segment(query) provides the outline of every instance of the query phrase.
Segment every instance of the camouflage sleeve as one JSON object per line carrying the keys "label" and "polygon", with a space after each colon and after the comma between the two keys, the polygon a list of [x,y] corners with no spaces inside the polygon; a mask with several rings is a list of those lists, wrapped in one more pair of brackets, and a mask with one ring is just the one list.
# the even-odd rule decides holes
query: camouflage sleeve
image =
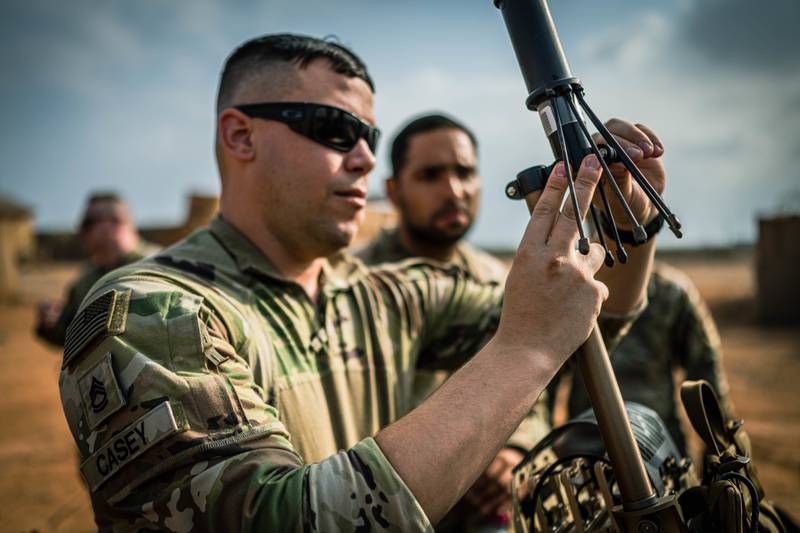
{"label": "camouflage sleeve", "polygon": [[[419,336],[421,349],[417,364],[413,395],[415,404],[420,403],[444,382],[457,368],[478,351],[496,329],[502,296],[502,287],[496,282],[480,282],[457,267],[443,268],[414,260],[406,272],[414,282],[414,289],[408,299],[418,305],[418,313],[423,317],[423,334]],[[550,430],[546,400],[543,394],[508,441],[508,446],[527,451]]]}
{"label": "camouflage sleeve", "polygon": [[[464,275],[459,268],[442,269],[419,263],[409,262],[407,272],[415,284],[424,327],[419,339],[422,345],[417,366],[426,370],[445,368],[454,370],[480,349],[494,332],[498,324],[502,300],[503,287],[496,282],[477,282],[474,278]],[[551,429],[547,395],[545,391],[508,442],[510,446],[529,449]],[[625,314],[601,312],[598,323],[607,346],[610,351],[627,332],[632,324],[648,305],[646,296],[637,308]]]}
{"label": "camouflage sleeve", "polygon": [[[417,366],[424,369],[455,369],[480,349],[495,331],[499,322],[504,287],[496,281],[480,281],[464,273],[459,267],[443,267],[416,259],[399,264],[404,279],[410,282],[413,288],[406,303],[414,307],[422,325],[417,341],[421,348]],[[612,313],[603,310],[597,320],[609,352],[617,344],[648,305],[646,294],[638,307],[626,313]]]}
{"label": "camouflage sleeve", "polygon": [[479,282],[456,267],[443,268],[426,263],[410,263],[405,272],[412,287],[412,304],[421,318],[421,327],[416,340],[419,347],[418,367],[426,369],[445,369],[454,370],[480,350],[497,328],[502,304],[503,288],[498,282]]}
{"label": "camouflage sleeve", "polygon": [[728,393],[728,385],[722,365],[721,354],[721,341],[713,319],[705,303],[696,288],[690,282],[680,287],[680,294],[675,304],[677,306],[675,326],[671,336],[672,353],[677,354],[680,359],[679,363],[685,370],[687,380],[706,380],[712,385],[720,400],[721,405],[730,413],[732,408]]}
{"label": "camouflage sleeve", "polygon": [[108,283],[88,299],[68,332],[60,383],[62,401],[67,420],[82,457],[81,471],[90,491],[99,530],[240,531],[341,531],[376,528],[398,531],[432,530],[420,506],[370,437],[316,464],[305,464],[293,448],[290,435],[264,390],[255,383],[251,366],[256,348],[247,334],[234,339],[230,316],[222,316],[202,297],[159,280],[139,279]]}
{"label": "camouflage sleeve", "polygon": [[632,310],[626,313],[613,313],[603,310],[598,317],[597,323],[601,333],[608,352],[612,352],[619,342],[630,330],[632,325],[648,306],[648,297],[645,292],[645,296],[639,306]]}

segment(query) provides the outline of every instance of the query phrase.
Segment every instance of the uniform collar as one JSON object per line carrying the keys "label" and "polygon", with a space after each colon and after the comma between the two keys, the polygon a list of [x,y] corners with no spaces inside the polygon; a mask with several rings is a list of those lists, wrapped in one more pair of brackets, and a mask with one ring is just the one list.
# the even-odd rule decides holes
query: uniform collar
{"label": "uniform collar", "polygon": [[240,272],[255,272],[280,281],[288,281],[275,267],[261,251],[243,234],[224,219],[221,215],[216,215],[209,224],[209,230],[233,258]]}
{"label": "uniform collar", "polygon": [[382,229],[380,237],[377,240],[377,255],[389,261],[399,261],[414,256],[402,243],[399,237],[399,228],[394,228]]}
{"label": "uniform collar", "polygon": [[[209,224],[209,230],[232,257],[239,271],[251,274],[257,274],[274,280],[286,283],[296,283],[287,279],[261,251],[258,247],[243,234],[224,219],[221,215],[216,215]],[[363,268],[343,253],[338,253],[323,260],[320,283],[320,289],[327,293],[348,289],[358,276],[363,275]]]}

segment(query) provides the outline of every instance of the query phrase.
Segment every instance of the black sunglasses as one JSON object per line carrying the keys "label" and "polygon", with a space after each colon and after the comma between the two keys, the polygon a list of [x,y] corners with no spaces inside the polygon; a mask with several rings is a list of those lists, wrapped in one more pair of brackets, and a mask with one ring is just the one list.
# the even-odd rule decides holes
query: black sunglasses
{"label": "black sunglasses", "polygon": [[360,138],[364,138],[373,154],[375,153],[380,133],[379,129],[368,124],[352,113],[337,107],[322,104],[298,102],[274,102],[237,105],[233,107],[251,118],[261,118],[279,121],[288,125],[292,130],[321,144],[339,151],[348,152],[354,148]]}

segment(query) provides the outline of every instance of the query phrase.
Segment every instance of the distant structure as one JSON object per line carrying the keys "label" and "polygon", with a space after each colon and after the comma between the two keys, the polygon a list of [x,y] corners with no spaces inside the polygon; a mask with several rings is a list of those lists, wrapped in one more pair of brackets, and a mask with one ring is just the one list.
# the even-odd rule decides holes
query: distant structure
{"label": "distant structure", "polygon": [[18,295],[20,279],[19,272],[19,263],[24,260],[28,260],[34,255],[35,245],[33,226],[33,217],[30,209],[15,202],[9,198],[0,197],[0,302],[14,301]]}
{"label": "distant structure", "polygon": [[800,215],[794,214],[759,219],[758,243],[757,247],[756,268],[758,290],[757,295],[757,302],[759,318],[763,323],[782,324],[800,324]]}
{"label": "distant structure", "polygon": [[[139,231],[141,236],[148,241],[161,246],[168,246],[187,236],[195,230],[206,225],[217,212],[219,204],[219,197],[196,194],[191,194],[188,199],[187,211],[184,221],[176,226],[140,226]],[[84,252],[77,234],[72,230],[56,231],[41,232],[36,235],[37,247],[37,259],[44,261],[75,261],[84,259]]]}
{"label": "distant structure", "polygon": [[[187,211],[184,221],[176,226],[139,226],[139,232],[143,239],[164,247],[168,246],[187,236],[196,230],[207,225],[210,220],[216,215],[219,207],[219,199],[215,196],[192,194],[188,199]],[[75,231],[55,231],[41,232],[36,235],[37,249],[37,259],[44,261],[75,261],[84,259],[82,248]],[[383,199],[369,199],[366,209],[365,219],[353,243],[354,248],[364,244],[386,227],[390,227],[396,225],[396,216],[394,210],[388,201]]]}
{"label": "distant structure", "polygon": [[172,227],[149,227],[145,226],[138,229],[144,240],[163,246],[168,246],[187,236],[197,229],[206,226],[211,219],[216,215],[219,207],[219,197],[193,194],[189,196],[186,218],[181,225]]}
{"label": "distant structure", "polygon": [[382,229],[395,226],[397,222],[396,212],[388,200],[381,198],[379,199],[369,199],[366,208],[365,218],[354,240],[351,244],[351,249],[355,249],[365,244],[378,234]]}

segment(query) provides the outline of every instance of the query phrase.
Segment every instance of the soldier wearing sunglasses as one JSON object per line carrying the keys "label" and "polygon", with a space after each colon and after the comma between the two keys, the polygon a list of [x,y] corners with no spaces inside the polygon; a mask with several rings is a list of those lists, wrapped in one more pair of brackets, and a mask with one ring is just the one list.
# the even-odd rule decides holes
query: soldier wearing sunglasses
{"label": "soldier wearing sunglasses", "polygon": [[[604,258],[597,244],[586,257],[575,253],[576,226],[571,208],[556,216],[567,183],[561,166],[554,171],[524,236],[504,293],[497,283],[481,283],[457,271],[418,261],[371,269],[340,252],[354,236],[364,216],[368,174],[374,165],[377,136],[373,106],[374,85],[361,59],[337,43],[293,35],[269,35],[245,43],[228,58],[220,82],[216,120],[217,153],[222,185],[220,216],[204,229],[152,258],[114,272],[95,286],[68,332],[60,383],[64,412],[84,460],[80,468],[90,490],[99,529],[202,531],[426,531],[433,527],[487,466],[569,354],[585,339],[605,299],[602,321],[607,338],[613,340],[644,304],[644,285],[653,251],[652,241],[632,252],[623,281],[604,272],[603,282],[593,279]],[[413,371],[418,362],[456,369],[474,354],[436,393],[412,410]],[[576,187],[581,214],[585,214],[601,171],[591,156],[580,167]],[[621,136],[635,142],[655,139],[638,127],[623,122]],[[657,188],[663,188],[664,173],[655,158],[646,170]],[[654,216],[643,201],[632,201],[641,220]]]}

